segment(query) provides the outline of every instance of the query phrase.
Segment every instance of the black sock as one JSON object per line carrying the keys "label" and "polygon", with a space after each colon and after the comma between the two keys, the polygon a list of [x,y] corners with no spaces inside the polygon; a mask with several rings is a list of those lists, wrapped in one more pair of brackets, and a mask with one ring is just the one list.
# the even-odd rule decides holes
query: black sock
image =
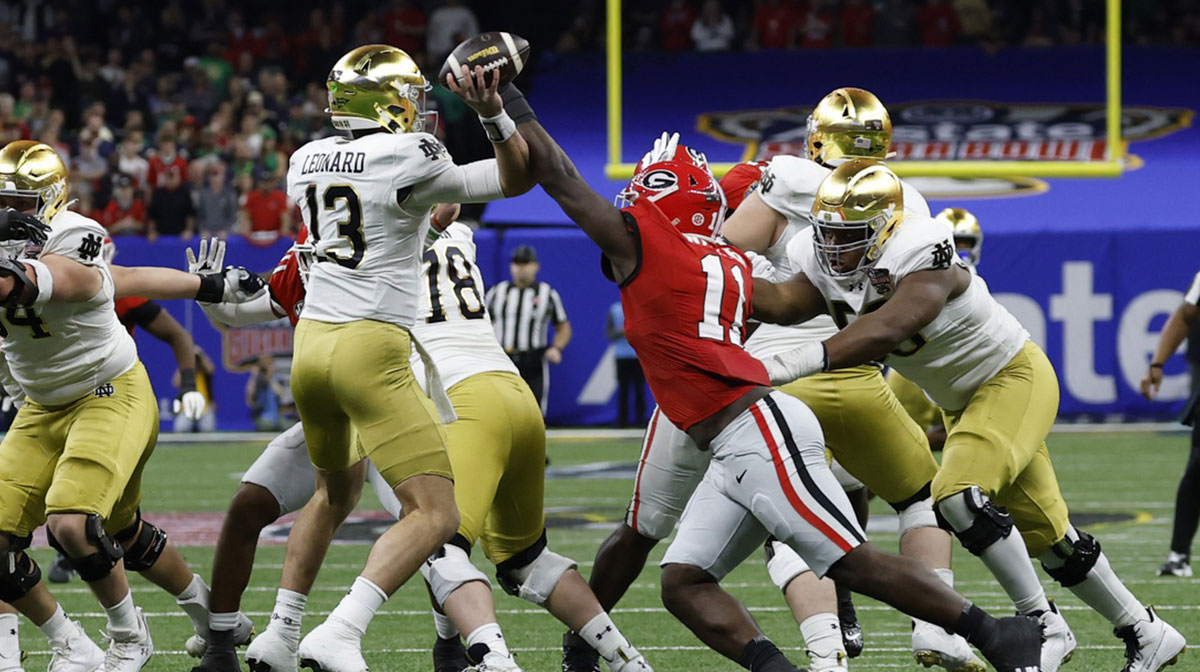
{"label": "black sock", "polygon": [[972,644],[981,649],[991,642],[997,631],[997,621],[971,602],[967,602],[954,628],[955,633],[964,637]]}
{"label": "black sock", "polygon": [[755,638],[745,646],[740,655],[738,661],[741,666],[753,672],[798,672],[798,668],[794,666],[766,636],[760,636]]}
{"label": "black sock", "polygon": [[208,648],[219,651],[232,651],[235,649],[234,630],[210,630],[207,644]]}

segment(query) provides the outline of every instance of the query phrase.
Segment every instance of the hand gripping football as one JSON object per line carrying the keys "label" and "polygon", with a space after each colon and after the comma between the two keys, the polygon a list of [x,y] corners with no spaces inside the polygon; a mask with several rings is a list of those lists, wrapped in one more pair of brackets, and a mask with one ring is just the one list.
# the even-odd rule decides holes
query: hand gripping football
{"label": "hand gripping football", "polygon": [[445,84],[447,74],[453,73],[458,83],[463,84],[461,66],[465,65],[473,72],[476,66],[481,66],[486,74],[494,70],[500,70],[500,86],[508,84],[521,72],[527,63],[530,52],[530,45],[524,38],[507,32],[487,32],[461,42],[448,56],[439,73],[439,83]]}

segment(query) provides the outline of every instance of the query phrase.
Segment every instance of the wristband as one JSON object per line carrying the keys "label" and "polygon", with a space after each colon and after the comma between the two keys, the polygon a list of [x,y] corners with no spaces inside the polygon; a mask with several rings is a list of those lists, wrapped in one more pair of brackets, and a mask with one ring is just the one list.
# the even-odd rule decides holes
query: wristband
{"label": "wristband", "polygon": [[194,300],[205,303],[218,303],[222,302],[224,291],[224,272],[215,272],[217,273],[200,274],[200,286]]}
{"label": "wristband", "polygon": [[1153,369],[1157,368],[1158,369],[1163,369],[1165,364],[1153,362],[1149,364],[1149,368]]}
{"label": "wristband", "polygon": [[50,270],[42,261],[34,259],[27,259],[22,262],[34,269],[35,275],[37,282],[37,294],[32,303],[33,306],[39,308],[45,305],[52,298],[54,284],[53,280],[53,276]]}
{"label": "wristband", "polygon": [[179,390],[181,395],[184,393],[191,391],[196,391],[196,374],[195,369],[180,369],[180,381]]}
{"label": "wristband", "polygon": [[529,122],[536,121],[537,117],[521,91],[514,85],[510,83],[499,91],[505,109],[517,125]]}
{"label": "wristband", "polygon": [[441,237],[442,231],[439,231],[436,227],[431,224],[426,234],[426,247],[433,244]]}
{"label": "wristband", "polygon": [[505,142],[516,133],[516,125],[506,111],[502,109],[499,113],[491,117],[479,117],[481,123],[487,133],[489,139],[492,143],[497,144]]}

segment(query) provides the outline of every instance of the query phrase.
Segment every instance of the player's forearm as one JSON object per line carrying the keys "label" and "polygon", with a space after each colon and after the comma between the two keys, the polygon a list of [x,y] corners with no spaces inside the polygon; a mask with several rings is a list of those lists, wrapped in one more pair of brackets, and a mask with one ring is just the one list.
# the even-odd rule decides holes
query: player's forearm
{"label": "player's forearm", "polygon": [[884,325],[877,328],[873,325],[862,324],[863,317],[852,325],[824,342],[829,370],[856,366],[882,360],[908,337],[897,330]]}
{"label": "player's forearm", "polygon": [[761,322],[786,325],[800,324],[822,313],[824,306],[809,299],[790,286],[793,281],[782,283],[774,283],[756,276],[753,280],[753,290],[752,317]]}
{"label": "player's forearm", "polygon": [[1189,326],[1183,313],[1188,306],[1185,305],[1170,316],[1161,334],[1152,362],[1160,364],[1165,363],[1180,346],[1188,335]]}
{"label": "player's forearm", "polygon": [[536,184],[530,172],[529,148],[524,138],[519,133],[515,133],[504,142],[493,144],[499,169],[499,175],[502,191],[506,197],[518,196],[527,192]]}
{"label": "player's forearm", "polygon": [[531,177],[553,198],[557,200],[566,194],[567,186],[575,181],[582,181],[574,164],[557,143],[537,121],[518,125],[518,132],[527,144]]}
{"label": "player's forearm", "polygon": [[152,299],[195,299],[201,288],[202,279],[199,275],[162,267],[125,267],[113,265],[111,269],[113,275],[115,294],[117,298],[136,296]]}
{"label": "player's forearm", "polygon": [[569,343],[572,337],[572,330],[569,322],[564,322],[555,326],[555,334],[552,342],[552,346],[562,352]]}
{"label": "player's forearm", "polygon": [[268,292],[257,298],[247,302],[238,304],[222,303],[203,303],[199,304],[206,315],[214,324],[225,326],[238,327],[274,321],[285,316],[276,307]]}

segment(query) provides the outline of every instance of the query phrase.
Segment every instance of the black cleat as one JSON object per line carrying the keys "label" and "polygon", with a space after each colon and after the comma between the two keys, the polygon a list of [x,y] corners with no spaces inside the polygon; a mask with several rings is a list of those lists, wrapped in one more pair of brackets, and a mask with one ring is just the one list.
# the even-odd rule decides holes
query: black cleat
{"label": "black cleat", "polygon": [[864,649],[864,635],[857,618],[856,611],[852,599],[852,592],[837,585],[837,609],[844,647],[849,658],[855,658],[861,655]]}
{"label": "black cleat", "polygon": [[562,654],[562,672],[600,672],[599,659],[599,653],[574,631],[569,631],[563,635]]}
{"label": "black cleat", "polygon": [[982,654],[998,672],[1040,672],[1041,664],[1042,627],[1036,619],[1024,616],[1002,618],[997,620],[997,627],[990,641],[984,645],[976,644]]}
{"label": "black cleat", "polygon": [[52,583],[61,584],[70,582],[71,579],[75,572],[68,558],[64,555],[58,552],[47,573],[48,580]]}
{"label": "black cleat", "polygon": [[443,639],[439,637],[436,641],[432,649],[434,672],[463,672],[470,664],[467,658],[466,651],[460,638]]}
{"label": "black cleat", "polygon": [[243,672],[235,650],[234,630],[218,631],[209,630],[208,643],[203,656],[198,665],[192,668],[191,672]]}

